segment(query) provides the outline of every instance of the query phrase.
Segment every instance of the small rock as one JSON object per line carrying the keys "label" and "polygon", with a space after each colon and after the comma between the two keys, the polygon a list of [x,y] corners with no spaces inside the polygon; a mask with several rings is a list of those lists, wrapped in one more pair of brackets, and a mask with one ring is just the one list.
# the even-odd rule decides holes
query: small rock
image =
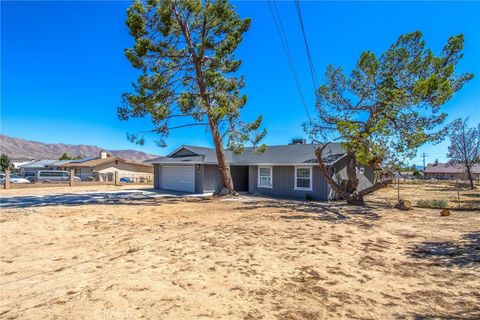
{"label": "small rock", "polygon": [[440,212],[440,216],[448,216],[450,215],[450,211],[448,209],[444,209]]}
{"label": "small rock", "polygon": [[219,195],[221,196],[225,196],[229,194],[229,190],[226,188],[222,188],[220,191]]}

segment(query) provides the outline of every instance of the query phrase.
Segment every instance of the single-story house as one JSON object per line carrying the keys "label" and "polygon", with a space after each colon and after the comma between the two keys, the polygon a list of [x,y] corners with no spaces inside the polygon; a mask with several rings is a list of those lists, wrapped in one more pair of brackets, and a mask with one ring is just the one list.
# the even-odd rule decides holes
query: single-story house
{"label": "single-story house", "polygon": [[[434,162],[436,163],[429,163],[425,170],[425,177],[429,179],[433,178],[441,180],[454,180],[459,179],[464,180],[468,179],[465,167],[463,164],[442,163]],[[472,168],[472,175],[476,180],[480,180],[480,164],[474,164]]]}
{"label": "single-story house", "polygon": [[62,161],[54,159],[42,159],[44,160],[40,160],[31,162],[24,164],[18,166],[18,170],[20,174],[32,173],[36,173],[37,171],[44,170],[59,170],[61,165],[69,161]]}
{"label": "single-story house", "polygon": [[[336,199],[338,197],[324,178],[315,155],[315,151],[320,145],[300,143],[276,146],[269,146],[264,153],[258,153],[252,148],[246,148],[242,154],[236,154],[226,149],[226,153],[234,185],[236,191],[273,196],[294,198],[322,200]],[[197,193],[206,193],[220,190],[223,186],[219,171],[215,149],[209,148],[184,145],[166,156],[145,161],[154,165],[154,188],[159,189]],[[346,154],[339,143],[330,143],[323,152],[325,162],[331,175],[340,183],[346,182]],[[371,186],[374,181],[374,169],[366,167],[358,167],[359,187],[361,189]]]}
{"label": "single-story house", "polygon": [[13,158],[15,159],[11,159],[11,163],[14,169],[19,170],[21,165],[25,165],[30,163],[35,162],[35,159],[19,158]]}
{"label": "single-story house", "polygon": [[153,177],[153,165],[146,163],[141,163],[130,161],[117,157],[110,156],[107,152],[102,150],[100,153],[99,157],[91,158],[87,158],[76,160],[70,160],[60,166],[62,170],[69,170],[74,169],[75,176],[77,176],[83,180],[89,180],[112,181],[116,170],[119,174],[119,178],[127,178],[134,182],[141,182],[152,181]]}

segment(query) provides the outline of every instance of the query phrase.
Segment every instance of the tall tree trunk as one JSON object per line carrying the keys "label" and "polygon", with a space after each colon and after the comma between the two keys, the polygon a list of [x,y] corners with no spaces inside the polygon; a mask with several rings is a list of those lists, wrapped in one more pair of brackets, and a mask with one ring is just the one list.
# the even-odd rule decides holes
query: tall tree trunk
{"label": "tall tree trunk", "polygon": [[347,154],[347,165],[346,169],[348,180],[347,188],[347,192],[352,193],[354,193],[357,189],[359,183],[359,179],[357,177],[357,170],[356,172],[357,164],[356,157],[354,151],[348,149]]}
{"label": "tall tree trunk", "polygon": [[224,187],[228,189],[230,194],[234,193],[234,187],[229,165],[223,145],[222,137],[219,131],[218,124],[218,120],[211,115],[211,102],[206,89],[205,76],[202,71],[203,51],[198,56],[192,43],[189,29],[186,22],[182,20],[182,18],[175,6],[175,15],[186,40],[189,51],[192,56],[196,74],[196,82],[197,82],[201,98],[205,107],[208,119],[209,126],[211,131],[215,147],[220,174]]}
{"label": "tall tree trunk", "polygon": [[347,162],[346,169],[348,180],[347,186],[347,190],[351,195],[349,199],[347,199],[347,203],[353,205],[366,205],[362,194],[358,193],[357,190],[359,184],[359,180],[357,176],[357,164],[355,152],[352,150],[347,150]]}
{"label": "tall tree trunk", "polygon": [[374,184],[374,185],[359,192],[357,192],[357,188],[359,183],[356,172],[356,158],[354,153],[350,152],[347,156],[349,158],[347,162],[347,173],[348,179],[353,181],[349,186],[354,188],[353,192],[349,192],[341,188],[332,177],[328,171],[327,167],[323,161],[322,153],[324,149],[328,144],[326,144],[321,147],[316,149],[315,153],[321,170],[327,182],[333,190],[339,194],[341,198],[345,199],[349,205],[365,205],[364,196],[384,187],[388,186],[392,181],[391,179],[387,180]]}
{"label": "tall tree trunk", "polygon": [[218,124],[213,120],[209,120],[210,128],[214,142],[219,168],[220,174],[224,187],[228,189],[230,194],[234,194],[234,188],[233,181],[231,175],[230,167],[223,145],[222,137],[218,129]]}
{"label": "tall tree trunk", "polygon": [[467,165],[466,164],[466,168],[468,179],[469,179],[470,187],[472,190],[475,189],[475,186],[473,177],[471,171],[471,167]]}
{"label": "tall tree trunk", "polygon": [[324,176],[328,183],[335,192],[339,194],[341,198],[347,200],[350,198],[350,194],[341,188],[332,177],[328,171],[328,169],[323,161],[323,157],[322,155],[323,149],[329,144],[325,144],[325,145],[321,147],[316,149],[315,153],[321,170]]}

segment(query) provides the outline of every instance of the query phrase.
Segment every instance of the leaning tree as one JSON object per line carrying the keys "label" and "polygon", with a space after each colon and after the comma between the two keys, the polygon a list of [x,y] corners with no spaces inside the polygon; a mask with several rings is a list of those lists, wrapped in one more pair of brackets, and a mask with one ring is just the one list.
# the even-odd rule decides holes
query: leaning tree
{"label": "leaning tree", "polygon": [[471,189],[475,188],[473,175],[472,174],[472,169],[475,163],[480,163],[480,126],[469,128],[468,125],[468,119],[457,122],[453,127],[453,129],[450,135],[450,145],[448,148],[448,156],[453,163],[462,164],[469,180]]}
{"label": "leaning tree", "polygon": [[214,142],[220,173],[224,185],[232,194],[234,187],[224,145],[235,152],[242,152],[244,143],[250,142],[256,147],[265,134],[265,130],[259,130],[261,123],[261,116],[251,122],[241,121],[240,113],[248,98],[240,92],[244,85],[244,77],[237,74],[242,61],[235,58],[234,54],[250,24],[250,19],[241,19],[227,0],[150,0],[134,2],[127,12],[128,16],[127,25],[135,41],[133,48],[126,50],[126,55],[131,64],[141,72],[137,82],[133,84],[134,92],[123,94],[123,104],[118,110],[119,119],[126,120],[132,117],[149,117],[154,125],[152,130],[126,135],[132,141],[143,145],[145,133],[157,134],[157,143],[164,147],[170,130],[193,126],[203,126],[210,131]]}
{"label": "leaning tree", "polygon": [[339,139],[346,151],[348,184],[343,189],[338,182],[328,174],[328,169],[322,158],[323,147],[316,149],[316,155],[323,173],[334,191],[351,204],[364,204],[364,196],[387,185],[390,181],[383,181],[363,190],[358,190],[357,164],[374,165],[390,159],[402,159],[414,157],[418,147],[428,142],[434,143],[439,141],[447,134],[449,125],[442,126],[447,115],[439,109],[474,75],[469,73],[459,74],[455,73],[455,67],[462,57],[463,35],[458,35],[450,38],[438,56],[427,48],[420,32],[414,32],[402,36],[382,54],[378,57],[370,51],[363,52],[349,77],[345,76],[341,68],[328,66],[326,72],[326,82],[317,90],[317,100],[318,120],[305,124],[305,128],[313,140]]}

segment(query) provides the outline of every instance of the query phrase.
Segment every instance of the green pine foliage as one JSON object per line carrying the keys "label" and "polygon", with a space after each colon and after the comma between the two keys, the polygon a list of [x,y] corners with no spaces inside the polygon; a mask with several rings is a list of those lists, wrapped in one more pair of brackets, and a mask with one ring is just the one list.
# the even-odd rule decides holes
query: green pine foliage
{"label": "green pine foliage", "polygon": [[133,142],[144,144],[145,134],[154,133],[160,146],[165,146],[169,131],[189,126],[204,126],[211,131],[216,145],[226,143],[227,147],[236,152],[241,152],[245,143],[250,142],[256,147],[267,132],[260,129],[262,117],[250,122],[243,122],[239,116],[248,99],[241,91],[245,84],[243,76],[239,75],[241,61],[235,58],[235,53],[250,25],[250,19],[242,19],[227,0],[187,0],[183,1],[163,0],[135,1],[128,10],[126,23],[134,40],[134,46],[125,51],[126,56],[133,66],[140,71],[140,75],[133,85],[133,92],[122,94],[123,105],[118,108],[118,115],[121,120],[132,118],[150,118],[154,129],[126,136]]}
{"label": "green pine foliage", "polygon": [[463,35],[452,36],[439,54],[434,54],[426,45],[419,31],[400,36],[380,57],[369,51],[363,52],[357,62],[356,66],[347,78],[342,69],[329,65],[326,71],[326,82],[317,91],[318,122],[304,124],[306,129],[314,139],[339,138],[346,149],[353,151],[358,161],[363,164],[409,158],[415,155],[418,147],[428,142],[436,143],[444,138],[450,126],[444,124],[447,115],[441,110],[442,106],[474,76],[470,73],[459,74],[455,72],[457,64],[461,59],[464,40]]}

